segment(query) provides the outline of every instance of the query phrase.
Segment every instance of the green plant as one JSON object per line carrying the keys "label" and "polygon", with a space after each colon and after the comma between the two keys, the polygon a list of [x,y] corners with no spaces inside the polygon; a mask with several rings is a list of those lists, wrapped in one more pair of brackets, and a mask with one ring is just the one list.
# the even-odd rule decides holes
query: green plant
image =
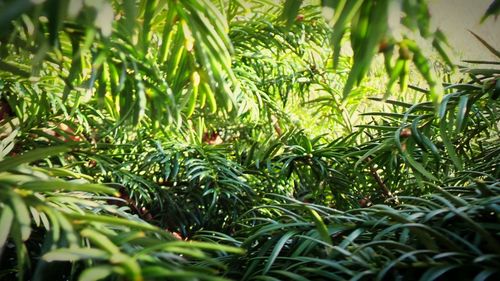
{"label": "green plant", "polygon": [[[0,1],[0,279],[111,280],[256,280],[434,279],[455,277],[482,280],[499,276],[498,181],[499,174],[498,121],[499,74],[494,62],[469,61],[461,74],[452,75],[446,71],[455,69],[445,54],[446,40],[440,30],[430,30],[427,0],[344,1],[226,1],[162,0],[118,1],[110,0],[16,1]],[[418,43],[420,37],[431,40],[445,72],[436,71]],[[409,75],[419,72],[427,89],[408,84]],[[493,1],[483,19],[498,13],[498,1]],[[380,52],[383,56],[384,70],[371,67]],[[498,51],[479,36],[473,35],[498,57]]]}
{"label": "green plant", "polygon": [[[200,234],[200,238],[223,241],[233,245],[240,245],[248,251],[244,257],[235,257],[230,263],[229,277],[240,280],[309,280],[326,279],[335,280],[358,279],[373,279],[380,280],[404,278],[427,280],[434,280],[438,278],[456,278],[485,280],[499,275],[498,266],[500,251],[498,232],[498,182],[479,180],[465,187],[448,187],[423,197],[400,197],[401,203],[396,208],[378,204],[369,208],[353,209],[345,212],[318,205],[309,204],[281,196],[269,196],[270,202],[282,202],[259,206],[240,222],[241,226],[233,241],[210,233]],[[261,215],[253,217],[256,210]]]}
{"label": "green plant", "polygon": [[[448,93],[444,96],[438,112],[434,113],[433,105],[428,102],[412,104],[390,99],[384,102],[394,108],[393,112],[375,112],[362,114],[373,119],[369,124],[359,126],[368,139],[355,152],[347,154],[356,158],[355,166],[369,170],[376,180],[373,184],[385,197],[389,196],[389,190],[411,194],[424,194],[434,189],[435,184],[447,183],[461,177],[462,172],[473,171],[477,173],[495,174],[496,157],[489,157],[482,166],[476,165],[478,156],[486,153],[490,143],[498,140],[498,129],[495,125],[498,121],[498,102],[494,97],[497,70],[463,69],[472,79],[468,82],[456,84],[449,84],[444,87]],[[417,185],[421,191],[414,191]],[[380,97],[372,100],[381,101]],[[401,190],[393,189],[396,185]],[[358,171],[358,175],[364,174]]]}
{"label": "green plant", "polygon": [[[47,162],[48,166],[38,163],[37,167],[28,166],[24,164],[70,151],[68,146],[37,149],[15,157],[10,157],[0,162],[0,195],[1,201],[0,230],[0,258],[2,266],[1,278],[24,280],[28,278],[35,280],[43,280],[47,275],[58,279],[71,278],[78,276],[79,280],[97,280],[110,276],[120,276],[129,280],[140,280],[156,278],[174,278],[178,280],[190,280],[194,278],[202,280],[225,280],[216,276],[218,271],[225,267],[210,256],[208,252],[215,252],[216,257],[230,252],[239,253],[240,249],[219,245],[193,241],[187,242],[181,241],[169,232],[146,222],[113,204],[118,199],[108,195],[118,195],[115,189],[102,185],[85,183],[87,176],[73,172],[63,167],[57,167],[57,162]],[[5,155],[12,146],[6,145],[1,152]],[[196,259],[201,265],[192,264]],[[207,262],[202,267],[201,262]],[[7,250],[12,248],[16,251]]]}

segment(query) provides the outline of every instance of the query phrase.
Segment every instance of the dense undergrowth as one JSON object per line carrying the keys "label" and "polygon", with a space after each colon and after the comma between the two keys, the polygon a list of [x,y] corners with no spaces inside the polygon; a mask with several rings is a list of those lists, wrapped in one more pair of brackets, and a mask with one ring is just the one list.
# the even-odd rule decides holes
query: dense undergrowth
{"label": "dense undergrowth", "polygon": [[[34,4],[12,1],[0,2],[0,84],[0,280],[403,280],[496,280],[500,275],[499,97],[500,86],[498,62],[475,62],[460,66],[453,79],[443,83],[415,40],[417,34],[431,41],[451,73],[455,67],[445,53],[443,33],[429,29],[426,1],[401,1],[402,25],[409,32],[402,39],[392,35],[389,20],[390,1],[322,1],[323,5],[285,1],[285,6],[259,1],[146,1],[121,7],[118,1],[50,1]],[[375,76],[368,69],[376,53],[383,55],[387,79]],[[420,73],[424,87],[407,85],[412,74]],[[345,40],[351,42],[353,56],[340,52]],[[497,14],[498,1],[494,1],[485,16]],[[487,50],[500,58],[497,50],[479,37]],[[366,76],[372,86],[361,83]]]}

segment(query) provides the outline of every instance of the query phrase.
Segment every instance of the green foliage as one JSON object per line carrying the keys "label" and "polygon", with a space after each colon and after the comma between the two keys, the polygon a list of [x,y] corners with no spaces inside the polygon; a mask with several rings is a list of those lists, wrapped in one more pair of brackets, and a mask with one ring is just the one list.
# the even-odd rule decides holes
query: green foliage
{"label": "green foliage", "polygon": [[[33,81],[43,81],[45,76],[63,68],[58,83],[64,83],[64,91],[56,96],[59,103],[70,100],[78,105],[87,95],[96,96],[99,105],[105,112],[121,122],[130,121],[137,125],[145,114],[153,117],[156,125],[167,122],[181,122],[182,110],[189,116],[200,99],[206,100],[209,112],[215,113],[218,106],[228,111],[233,108],[238,90],[237,82],[231,68],[231,44],[227,35],[228,27],[224,18],[209,1],[141,1],[137,4],[122,5],[120,1],[66,1],[44,1],[40,4],[34,5],[27,1],[10,1],[6,4],[12,9],[5,9],[1,17],[8,20],[2,24],[3,31],[1,51],[4,55],[1,66],[6,80],[15,80],[20,76]],[[29,54],[35,54],[34,59],[29,59]],[[17,19],[11,26],[10,19]],[[40,87],[43,92],[51,89]],[[200,107],[205,108],[205,101]]]}
{"label": "green foliage", "polygon": [[[378,182],[378,186],[383,189],[392,186],[397,186],[400,193],[419,194],[414,188],[419,187],[424,193],[433,190],[435,184],[442,184],[459,177],[461,172],[468,171],[496,175],[495,167],[498,160],[496,157],[487,157],[483,166],[477,166],[479,156],[487,152],[489,146],[498,140],[496,124],[498,120],[498,102],[491,99],[494,89],[492,82],[497,71],[474,69],[463,69],[473,78],[468,83],[450,84],[443,87],[447,92],[436,114],[431,103],[427,102],[411,104],[394,100],[383,101],[391,107],[391,112],[369,112],[362,114],[373,119],[368,124],[359,126],[367,137],[357,151],[349,154],[357,159],[354,167],[367,167],[372,170],[373,175],[380,174],[385,182]],[[382,101],[379,97],[371,100]]]}
{"label": "green foliage", "polygon": [[[256,207],[260,217],[254,217],[253,212],[241,219],[241,230],[235,234],[234,245],[241,245],[248,253],[243,257],[236,257],[231,261],[230,276],[236,280],[323,280],[369,279],[373,280],[412,279],[433,280],[439,278],[487,279],[499,275],[499,264],[500,246],[498,234],[499,217],[496,209],[500,203],[498,181],[478,181],[463,187],[447,187],[435,193],[421,197],[400,197],[401,203],[396,207],[378,205],[368,208],[354,209],[344,212],[319,205],[308,204],[286,197],[268,198],[274,202],[283,202]],[[200,237],[211,237],[210,234],[200,234]]]}
{"label": "green foliage", "polygon": [[[344,98],[348,96],[353,87],[360,83],[367,73],[375,54],[380,53],[384,55],[386,69],[390,78],[387,87],[387,95],[392,94],[395,82],[399,80],[401,91],[405,92],[407,87],[410,61],[411,60],[429,86],[429,95],[436,106],[441,100],[443,91],[432,68],[431,63],[422,52],[415,40],[420,37],[427,39],[432,39],[434,47],[450,66],[453,66],[442,48],[446,43],[445,38],[439,30],[431,31],[427,1],[365,1],[325,0],[321,2],[328,14],[327,18],[333,26],[332,43],[334,47],[334,66],[338,65],[341,48],[341,41],[349,29],[351,46],[354,52],[353,65],[343,91]],[[394,62],[393,55],[398,52],[398,58]]]}
{"label": "green foliage", "polygon": [[[154,278],[175,278],[179,280],[190,280],[194,278],[201,280],[225,280],[214,276],[224,266],[212,258],[209,252],[215,252],[217,256],[228,252],[242,253],[238,248],[200,242],[190,242],[178,241],[172,233],[150,224],[110,203],[115,199],[106,195],[117,195],[117,190],[107,186],[87,183],[77,179],[70,179],[76,174],[64,168],[45,168],[40,163],[37,168],[19,164],[28,163],[67,151],[67,148],[54,147],[31,151],[20,156],[3,160],[0,164],[3,170],[0,174],[1,200],[0,231],[0,244],[2,250],[15,248],[16,258],[11,256],[15,251],[8,250],[2,258],[2,278],[24,280],[24,276],[36,280],[42,280],[46,273],[58,278],[79,276],[79,280],[96,280],[110,276],[122,276],[129,280],[140,280]],[[195,260],[210,264],[202,267],[191,264]],[[42,257],[41,260],[32,259],[33,252]],[[67,262],[57,264],[53,262]]]}
{"label": "green foliage", "polygon": [[[0,1],[0,279],[37,280],[237,280],[452,279],[498,279],[500,254],[499,233],[499,78],[498,62],[465,61],[458,74],[445,52],[446,39],[440,30],[430,30],[427,1],[281,1],[227,1],[161,0],[115,1],[50,1]],[[419,43],[422,38],[429,40],[447,68],[437,70]],[[497,1],[493,1],[482,19],[498,15]],[[486,50],[499,57],[496,48],[474,33]],[[385,71],[372,67],[379,53]],[[412,79],[419,72],[422,81]]]}

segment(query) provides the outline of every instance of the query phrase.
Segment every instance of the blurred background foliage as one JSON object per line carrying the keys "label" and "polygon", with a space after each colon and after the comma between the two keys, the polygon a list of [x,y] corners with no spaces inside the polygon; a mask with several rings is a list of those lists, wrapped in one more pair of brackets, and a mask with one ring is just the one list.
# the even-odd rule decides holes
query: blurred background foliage
{"label": "blurred background foliage", "polygon": [[[494,280],[500,275],[499,213],[499,61],[465,61],[457,67],[448,57],[446,36],[431,25],[427,0],[240,1],[148,0],[126,1],[92,0],[3,0],[0,9],[0,280],[255,280],[434,279],[451,278]],[[477,34],[472,34],[493,57],[500,58],[499,50]],[[498,16],[500,2],[495,0],[484,13],[484,18]]]}

